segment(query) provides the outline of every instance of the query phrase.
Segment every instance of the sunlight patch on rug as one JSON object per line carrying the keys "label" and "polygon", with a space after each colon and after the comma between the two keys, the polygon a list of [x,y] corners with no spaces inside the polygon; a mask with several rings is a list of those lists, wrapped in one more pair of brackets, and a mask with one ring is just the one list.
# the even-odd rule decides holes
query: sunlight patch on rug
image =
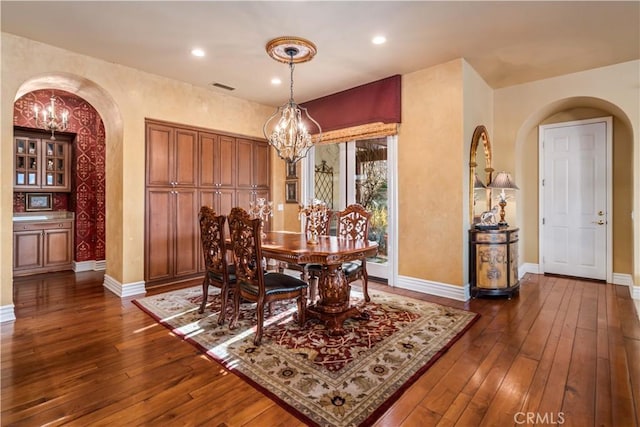
{"label": "sunlight patch on rug", "polygon": [[255,304],[242,304],[238,328],[229,331],[227,324],[217,326],[220,303],[219,289],[210,287],[207,310],[202,314],[197,313],[203,294],[199,286],[139,299],[133,302],[176,334],[201,349],[209,356],[256,387],[306,423],[327,426],[352,426],[373,422],[465,331],[477,317],[475,313],[378,291],[370,290],[371,302],[364,302],[360,293],[352,291],[352,302],[370,314],[369,320],[348,319],[344,325],[346,334],[335,337],[328,336],[323,325],[313,320],[300,327],[293,319],[296,304],[274,304],[272,316],[265,319],[262,346],[253,346],[255,330]]}

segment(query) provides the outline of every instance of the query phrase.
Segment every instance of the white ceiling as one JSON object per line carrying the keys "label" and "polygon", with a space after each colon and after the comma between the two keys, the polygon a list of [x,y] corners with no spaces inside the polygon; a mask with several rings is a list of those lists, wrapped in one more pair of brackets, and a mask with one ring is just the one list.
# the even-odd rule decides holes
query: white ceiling
{"label": "white ceiling", "polygon": [[[296,102],[306,101],[396,74],[404,74],[463,57],[494,89],[640,58],[640,1],[549,1],[512,2],[462,1],[295,1],[289,2],[255,1],[130,1],[126,2],[92,1],[2,1],[1,5],[1,27],[3,31],[111,62],[208,88],[213,91],[272,105],[283,104],[289,96],[289,71],[287,65],[274,61],[265,52],[266,43],[277,36],[297,36],[307,38],[316,44],[318,52],[313,61],[296,65],[294,77]],[[195,45],[205,49],[208,55],[202,59],[191,56],[190,51]],[[371,37],[383,33],[387,38],[387,44],[378,46],[371,44]],[[215,82],[236,88],[231,92],[210,86]],[[275,87],[269,81],[276,76],[282,79],[283,85]]]}

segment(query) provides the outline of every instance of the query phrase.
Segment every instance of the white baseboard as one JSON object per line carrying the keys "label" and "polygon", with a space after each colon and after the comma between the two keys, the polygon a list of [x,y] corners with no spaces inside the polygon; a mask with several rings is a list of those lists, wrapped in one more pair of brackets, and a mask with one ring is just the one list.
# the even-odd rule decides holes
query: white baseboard
{"label": "white baseboard", "polygon": [[12,304],[8,304],[10,305],[0,306],[0,323],[8,322],[16,320],[14,308],[15,306]]}
{"label": "white baseboard", "polygon": [[110,276],[105,273],[104,278],[103,286],[108,290],[113,293],[122,298],[138,295],[142,295],[146,294],[145,283],[144,281],[130,283],[126,284],[122,284]]}
{"label": "white baseboard", "polygon": [[403,276],[398,276],[395,287],[447,298],[462,301],[466,301],[470,299],[470,293],[468,284],[463,287],[444,283],[430,281]]}
{"label": "white baseboard", "polygon": [[539,264],[529,263],[525,263],[520,266],[518,271],[519,279],[522,279],[526,273],[538,274],[542,274],[540,272]]}
{"label": "white baseboard", "polygon": [[95,271],[102,271],[106,270],[106,260],[88,260],[90,261],[76,262],[74,261],[72,264],[72,268],[74,272]]}
{"label": "white baseboard", "polygon": [[612,279],[613,284],[626,286],[633,287],[633,283],[632,276],[629,274],[613,273],[613,281]]}

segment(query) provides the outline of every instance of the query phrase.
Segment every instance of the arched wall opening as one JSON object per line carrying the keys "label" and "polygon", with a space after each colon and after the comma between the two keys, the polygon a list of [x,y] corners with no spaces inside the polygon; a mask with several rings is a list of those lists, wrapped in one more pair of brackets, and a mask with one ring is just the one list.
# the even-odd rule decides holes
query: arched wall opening
{"label": "arched wall opening", "polygon": [[539,228],[540,220],[538,212],[539,198],[539,167],[538,126],[542,125],[610,116],[613,116],[613,210],[612,214],[613,228],[613,264],[614,282],[616,274],[632,275],[634,270],[633,243],[633,223],[631,215],[633,208],[633,178],[634,174],[633,153],[633,131],[630,119],[618,106],[602,99],[591,97],[571,97],[550,103],[539,109],[525,120],[518,130],[515,149],[518,184],[521,190],[516,195],[518,221],[522,232],[528,238],[521,240],[521,264],[539,266]]}
{"label": "arched wall opening", "polygon": [[[48,106],[51,96],[55,97],[55,107],[59,117],[65,110],[68,114],[68,125],[64,131],[75,135],[70,142],[70,192],[52,192],[53,211],[72,211],[75,217],[73,257],[73,271],[103,270],[105,262],[106,236],[105,175],[105,137],[103,121],[91,104],[74,94],[56,89],[31,91],[14,102],[14,126],[18,126],[21,132],[29,129],[41,133],[43,139],[49,139],[49,132],[36,125],[34,107],[41,111]],[[25,198],[27,193],[14,189],[14,213],[25,212],[26,208]]]}
{"label": "arched wall opening", "polygon": [[[104,255],[106,266],[105,285],[107,277],[111,277],[116,281],[122,281],[123,270],[122,257],[123,250],[122,226],[123,218],[122,207],[123,203],[122,198],[122,163],[123,120],[118,106],[110,94],[97,84],[85,78],[67,73],[50,73],[33,77],[21,84],[14,97],[14,103],[28,93],[45,89],[63,91],[74,95],[84,100],[94,108],[102,120],[104,127],[105,195],[104,199],[105,209],[105,239],[109,243],[104,249]],[[10,159],[3,163],[3,167],[10,167]]]}

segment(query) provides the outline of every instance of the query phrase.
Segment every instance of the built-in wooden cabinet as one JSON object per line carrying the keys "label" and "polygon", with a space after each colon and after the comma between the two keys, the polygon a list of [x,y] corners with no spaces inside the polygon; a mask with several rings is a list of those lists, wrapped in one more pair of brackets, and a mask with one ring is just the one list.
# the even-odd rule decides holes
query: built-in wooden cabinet
{"label": "built-in wooden cabinet", "polygon": [[185,187],[197,187],[198,162],[198,149],[197,132],[184,129],[177,129],[169,126],[157,124],[148,124],[146,131],[146,162],[147,186],[174,187],[178,186]]}
{"label": "built-in wooden cabinet", "polygon": [[237,141],[238,165],[237,172],[237,205],[245,209],[249,209],[250,202],[254,201],[258,198],[269,199],[269,180],[270,174],[269,147],[266,142],[243,139],[238,138]]}
{"label": "built-in wooden cabinet", "polygon": [[197,274],[200,268],[199,233],[197,214],[199,202],[196,188],[149,188],[147,192],[146,209],[146,282],[179,280]]}
{"label": "built-in wooden cabinet", "polygon": [[249,202],[258,197],[269,198],[270,161],[269,147],[266,142],[236,137],[202,129],[184,127],[153,121],[146,121],[146,183],[145,240],[145,279],[148,285],[171,283],[190,279],[202,274],[204,267],[202,260],[198,216],[201,205],[211,206],[220,214],[228,214],[235,205],[249,209]]}
{"label": "built-in wooden cabinet", "polygon": [[15,191],[27,192],[32,191],[63,192],[69,192],[71,184],[70,173],[70,141],[64,139],[60,136],[55,140],[16,134],[14,138],[14,167],[13,186]]}
{"label": "built-in wooden cabinet", "polygon": [[67,219],[57,220],[53,220],[14,222],[13,231],[13,245],[14,249],[13,268],[14,276],[19,276],[71,269],[73,260],[73,244],[74,238],[73,227],[74,219]]}
{"label": "built-in wooden cabinet", "polygon": [[236,139],[230,136],[199,132],[200,150],[200,185],[199,185],[201,197],[200,205],[207,205],[213,207],[216,212],[227,213],[236,205],[236,170],[237,164]]}

